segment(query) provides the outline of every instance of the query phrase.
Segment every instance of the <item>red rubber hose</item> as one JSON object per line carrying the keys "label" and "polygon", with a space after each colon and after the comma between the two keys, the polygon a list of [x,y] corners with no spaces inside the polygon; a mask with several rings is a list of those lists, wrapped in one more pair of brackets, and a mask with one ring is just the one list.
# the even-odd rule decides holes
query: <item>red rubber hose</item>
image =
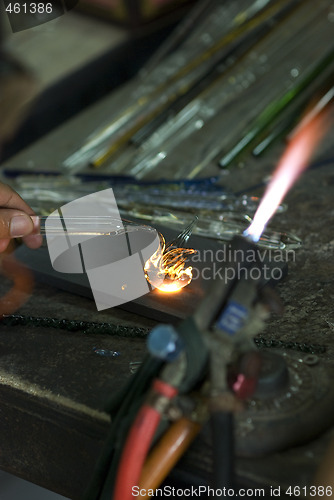
{"label": "red rubber hose", "polygon": [[[161,418],[159,411],[148,404],[144,404],[139,411],[131,428],[123,451],[118,472],[114,493],[114,500],[133,500],[132,487],[138,486],[141,473],[144,463]],[[152,388],[159,394],[170,399],[177,394],[177,389],[161,381],[155,380]]]}

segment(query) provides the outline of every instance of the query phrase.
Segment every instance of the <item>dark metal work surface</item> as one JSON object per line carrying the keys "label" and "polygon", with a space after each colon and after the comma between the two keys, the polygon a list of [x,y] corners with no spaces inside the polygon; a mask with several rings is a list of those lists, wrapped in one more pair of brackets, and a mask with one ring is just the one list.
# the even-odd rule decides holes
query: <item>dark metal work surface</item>
{"label": "dark metal work surface", "polygon": [[[334,264],[333,260],[334,238],[333,216],[334,212],[333,197],[333,163],[307,171],[287,197],[288,211],[276,217],[273,223],[276,227],[295,232],[303,241],[301,249],[295,252],[295,262],[290,261],[288,277],[282,284],[278,285],[278,291],[286,308],[282,317],[272,317],[264,334],[285,339],[294,339],[309,343],[319,343],[327,346],[326,359],[334,361],[334,325],[333,296]],[[333,149],[325,156],[330,158],[333,153]]]}
{"label": "dark metal work surface", "polygon": [[[197,279],[192,282],[183,291],[183,293],[178,293],[169,295],[156,289],[151,293],[139,298],[132,302],[123,304],[122,309],[159,321],[165,321],[174,322],[179,319],[184,318],[192,314],[208,289],[210,285],[209,280]],[[50,283],[57,286],[62,289],[69,290],[84,296],[93,297],[87,276],[82,274],[60,274],[53,270],[50,261],[47,248],[44,247],[34,252],[23,247],[17,251],[17,257],[21,260],[29,265],[43,282]],[[198,250],[211,249],[213,253],[216,249],[223,248],[222,243],[193,236],[191,242],[192,246]],[[177,232],[159,227],[156,228],[162,231],[167,241],[170,241],[177,236]],[[200,269],[198,273],[200,276]]]}
{"label": "dark metal work surface", "polygon": [[[215,263],[198,261],[195,254],[194,262],[189,257],[189,264],[198,278],[192,280],[190,284],[179,293],[167,294],[156,289],[149,293],[131,302],[126,303],[119,306],[123,309],[154,320],[174,323],[193,314],[203,298],[211,286],[211,280],[205,278],[208,274],[219,279],[218,271],[224,273],[224,263],[215,269]],[[65,274],[57,272],[52,267],[46,245],[37,250],[30,250],[22,245],[16,252],[17,258],[31,268],[36,276],[37,280],[57,287],[61,289],[93,299],[90,285],[86,274]],[[211,251],[213,256],[218,251],[223,252],[226,246],[223,242],[197,236],[191,236],[191,247],[197,250],[197,255],[203,256],[205,251]],[[177,236],[178,232],[162,226],[155,226],[164,236],[167,241],[171,241]],[[283,263],[276,263],[275,267],[279,266],[283,276],[287,271],[287,265]]]}
{"label": "dark metal work surface", "polygon": [[[130,374],[129,362],[142,360],[146,346],[142,339],[96,334],[86,334],[80,331],[75,333],[59,329],[31,326],[9,326],[1,325],[0,393],[1,409],[0,439],[2,443],[1,456],[1,468],[72,498],[80,498],[86,486],[109,423],[109,416],[103,411],[107,400],[115,393]],[[37,285],[34,295],[19,313],[26,315],[34,314],[90,321],[111,321],[119,324],[125,321],[124,313],[115,310],[112,314],[96,314],[93,301]],[[119,357],[100,356],[93,348],[106,349],[119,352]],[[131,315],[126,313],[126,322],[131,321]],[[143,320],[144,327],[149,326],[151,322]],[[131,324],[136,325],[135,317]]]}
{"label": "dark metal work surface", "polygon": [[[130,375],[129,363],[141,360],[145,350],[145,339],[133,337],[129,338],[108,334],[79,331],[74,332],[42,326],[28,325],[12,326],[1,324],[0,399],[1,404],[0,423],[0,467],[74,499],[81,499],[108,428],[108,415],[103,411],[107,401]],[[293,254],[289,253],[289,275],[277,288],[286,309],[283,316],[272,316],[261,336],[269,339],[310,344],[319,344],[326,347],[323,353],[318,352],[319,362],[334,363],[333,263],[334,231],[332,219],[334,213],[333,194],[334,174],[329,164],[306,172],[287,197],[288,211],[275,217],[272,226],[280,230],[294,232],[303,240],[303,246]],[[309,481],[328,443],[328,433],[316,438],[305,433],[303,445],[265,458],[250,459],[242,458],[237,461],[238,476],[248,484],[301,484]],[[154,320],[118,309],[96,312],[94,302],[88,298],[64,292],[47,285],[36,284],[34,293],[16,314],[31,316],[63,318],[80,321],[107,322],[149,328],[155,324]],[[70,150],[69,141],[63,141],[73,126],[72,139],[79,136],[79,117],[8,163],[8,167],[24,167],[32,157],[36,164],[45,168],[51,150],[55,152],[47,166],[51,168]],[[247,189],[250,178],[255,185],[271,172],[285,145],[282,144],[265,159],[249,162],[242,168],[235,167],[232,174],[226,176],[226,185],[234,191]],[[103,356],[94,351],[94,347],[120,352],[119,357]],[[201,471],[209,463],[210,455],[200,452]],[[92,110],[93,121],[97,121],[102,108],[101,103]],[[85,129],[90,112],[85,112],[82,124]],[[9,283],[3,282],[0,287],[3,292],[7,289]],[[330,146],[333,138],[328,137]]]}

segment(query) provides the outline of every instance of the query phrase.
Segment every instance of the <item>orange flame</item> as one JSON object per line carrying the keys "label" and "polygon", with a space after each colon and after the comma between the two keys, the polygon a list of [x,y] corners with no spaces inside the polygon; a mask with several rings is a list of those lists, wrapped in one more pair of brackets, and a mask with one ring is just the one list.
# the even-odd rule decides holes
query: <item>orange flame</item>
{"label": "orange flame", "polygon": [[292,135],[291,140],[278,165],[266,190],[263,198],[256,212],[252,223],[244,233],[245,236],[250,236],[254,242],[259,240],[267,223],[274,213],[288,191],[306,168],[313,152],[325,131],[326,125],[324,115],[311,116],[307,115],[301,122]]}
{"label": "orange flame", "polygon": [[144,268],[146,280],[154,287],[163,292],[172,293],[179,291],[190,283],[192,279],[192,266],[185,267],[185,264],[188,257],[197,251],[192,249],[178,248],[171,246],[166,246],[164,237],[160,234],[161,243],[159,248],[146,263]]}

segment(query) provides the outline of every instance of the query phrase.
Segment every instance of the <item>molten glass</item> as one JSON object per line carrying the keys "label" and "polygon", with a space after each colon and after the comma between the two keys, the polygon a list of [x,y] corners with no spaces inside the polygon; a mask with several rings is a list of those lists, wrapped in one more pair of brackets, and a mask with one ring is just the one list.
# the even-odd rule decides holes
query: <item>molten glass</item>
{"label": "molten glass", "polygon": [[159,289],[160,291],[170,293],[177,292],[189,284],[192,279],[192,266],[185,267],[186,261],[190,255],[195,253],[197,250],[175,247],[175,241],[166,246],[164,237],[160,234],[161,243],[159,248],[146,263],[144,268],[147,281],[154,287]]}
{"label": "molten glass", "polygon": [[255,242],[259,241],[266,225],[274,213],[288,191],[306,168],[312,154],[324,132],[325,126],[325,122],[324,117],[320,115],[313,119],[304,119],[297,128],[294,133],[290,142],[277,167],[267,188],[263,198],[254,216],[252,223],[243,235],[250,237]]}

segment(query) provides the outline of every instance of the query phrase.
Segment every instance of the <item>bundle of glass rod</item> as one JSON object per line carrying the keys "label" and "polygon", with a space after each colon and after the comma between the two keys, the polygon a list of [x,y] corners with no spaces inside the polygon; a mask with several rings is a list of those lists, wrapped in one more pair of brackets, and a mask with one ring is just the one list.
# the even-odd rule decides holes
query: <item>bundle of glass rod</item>
{"label": "bundle of glass rod", "polygon": [[[252,49],[246,57],[221,75],[220,79],[157,130],[136,152],[130,162],[121,156],[110,164],[110,170],[115,171],[123,161],[122,172],[142,178],[159,178],[162,172],[170,172],[177,178],[192,178],[202,174],[211,161],[224,167],[235,164],[239,155],[265,132],[268,127],[287,110],[293,127],[292,117],[298,119],[295,106],[298,101],[300,108],[310,99],[316,86],[322,84],[334,73],[334,40],[332,36],[333,28],[326,15],[328,5],[323,11],[311,12],[308,6],[303,6],[302,16],[293,15]],[[129,150],[123,154],[129,156]]]}
{"label": "bundle of glass rod", "polygon": [[320,0],[315,10],[312,0],[273,0],[248,2],[244,0],[220,2],[207,2],[208,6],[187,37],[173,52],[154,64],[115,94],[106,113],[105,124],[91,134],[74,153],[63,162],[64,170],[69,174],[93,165],[113,174],[118,173],[134,175],[139,178],[160,178],[165,171],[173,178],[197,177],[213,162],[225,167],[235,163],[241,153],[251,146],[255,148],[275,123],[285,130],[296,122],[296,114],[300,113],[319,83],[323,84],[334,73],[334,41],[332,35],[332,1]]}
{"label": "bundle of glass rod", "polygon": [[[120,182],[112,187],[122,216],[126,219],[143,220],[154,226],[158,225],[180,230],[192,220],[195,214],[199,217],[198,223],[192,232],[196,235],[224,241],[229,241],[235,234],[241,234],[249,224],[259,204],[259,198],[245,195],[237,196],[227,191],[216,182],[218,178],[205,178],[195,180],[148,182]],[[83,182],[76,177],[26,175],[18,177],[14,183],[15,188],[26,201],[39,213],[43,212],[43,208],[48,208],[47,213],[52,212],[55,207],[86,195],[92,191],[110,187],[109,182]],[[298,248],[301,242],[297,236],[268,229],[258,244],[264,248],[281,249]],[[101,228],[108,232],[108,217],[101,218]],[[86,218],[79,222],[84,226],[93,222]],[[287,206],[281,205],[277,208],[277,213],[285,211]]]}
{"label": "bundle of glass rod", "polygon": [[[218,177],[201,178],[194,180],[187,180],[183,179],[176,181],[161,180],[157,182],[136,181],[136,179],[126,179],[113,182],[112,178],[102,181],[82,181],[80,177],[73,176],[69,177],[56,175],[18,175],[12,183],[16,191],[39,213],[40,209],[39,203],[49,202],[49,213],[57,205],[65,203],[86,195],[94,191],[98,191],[112,187],[118,206],[126,210],[129,206],[140,205],[171,208],[186,211],[208,210],[219,211],[242,211],[252,215],[257,208],[259,199],[253,196],[237,196],[220,185]],[[285,210],[285,205],[279,205],[278,212]]]}
{"label": "bundle of glass rod", "polygon": [[[226,242],[231,241],[234,236],[243,234],[253,219],[246,214],[239,212],[216,212],[208,210],[196,211],[198,219],[197,223],[192,232],[195,235]],[[189,224],[193,218],[192,214],[181,212],[171,211],[160,209],[151,209],[141,205],[129,210],[121,212],[124,217],[131,217],[149,221],[153,226],[160,225],[176,230],[181,229],[185,224]],[[299,237],[292,233],[267,228],[258,242],[258,246],[265,249],[290,251],[300,248],[302,243]]]}
{"label": "bundle of glass rod", "polygon": [[95,130],[84,142],[81,147],[66,159],[63,165],[66,172],[73,172],[85,167],[89,163],[95,166],[102,166],[132,141],[138,142],[136,134],[143,135],[143,128],[159,116],[159,121],[164,111],[181,97],[193,92],[198,93],[196,87],[203,88],[203,78],[207,87],[207,78],[212,71],[214,79],[217,74],[216,68],[222,64],[226,66],[233,64],[235,58],[251,45],[250,35],[256,39],[262,34],[262,29],[270,30],[274,19],[293,8],[301,0],[275,0],[253,1],[250,5],[247,0],[228,0],[223,2],[212,2],[211,7],[180,47],[162,61],[149,73],[134,79],[120,94],[116,93],[104,125]]}

